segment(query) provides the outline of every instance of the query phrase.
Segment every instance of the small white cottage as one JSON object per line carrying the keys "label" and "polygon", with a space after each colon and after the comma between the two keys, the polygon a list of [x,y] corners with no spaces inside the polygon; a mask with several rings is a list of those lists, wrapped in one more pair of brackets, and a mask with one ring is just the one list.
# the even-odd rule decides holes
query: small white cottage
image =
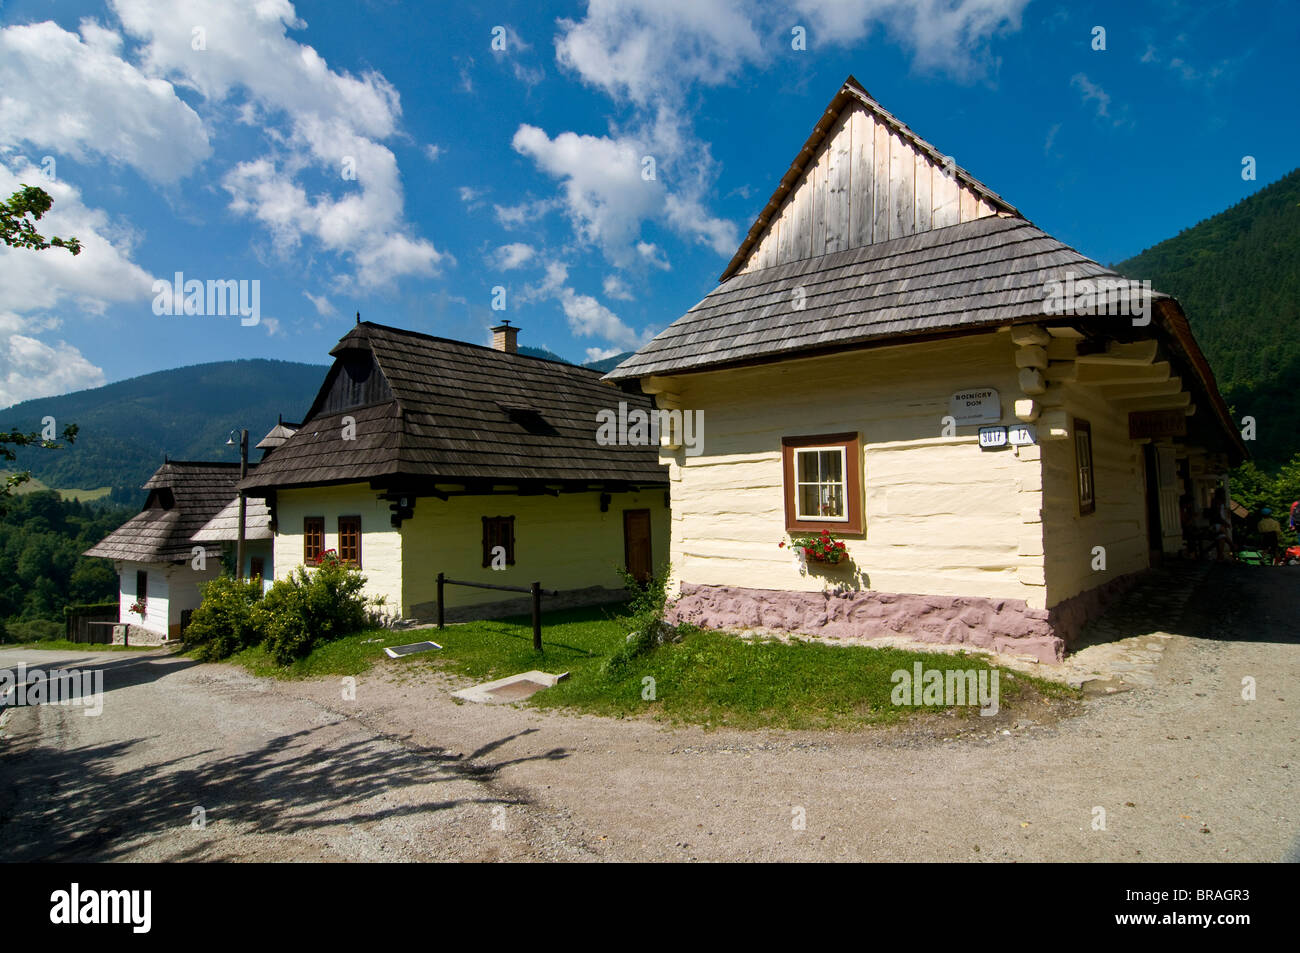
{"label": "small white cottage", "polygon": [[235,495],[240,472],[239,464],[179,461],[166,461],[143,487],[150,492],[141,512],[84,554],[111,559],[119,576],[119,621],[131,643],[156,643],[178,638],[190,613],[201,603],[199,585],[221,574],[222,543],[196,541],[194,537]]}
{"label": "small white cottage", "polygon": [[[119,576],[119,633],[133,643],[148,644],[179,638],[201,598],[200,585],[221,574],[223,554],[235,554],[239,535],[239,464],[166,460],[143,487],[150,492],[141,512],[84,554],[112,559]],[[270,510],[265,499],[249,495],[246,499],[243,578],[260,578],[265,589],[275,577]],[[292,435],[297,425],[280,422],[257,444],[265,459]],[[249,464],[252,473],[258,464]]]}

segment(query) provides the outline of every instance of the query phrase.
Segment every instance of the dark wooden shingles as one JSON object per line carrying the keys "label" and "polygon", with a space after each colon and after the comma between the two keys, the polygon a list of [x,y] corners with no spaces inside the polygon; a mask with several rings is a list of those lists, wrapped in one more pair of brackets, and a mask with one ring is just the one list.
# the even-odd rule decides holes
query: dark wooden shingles
{"label": "dark wooden shingles", "polygon": [[[165,562],[190,558],[194,545],[190,538],[237,495],[239,465],[201,462],[170,461],[158,469],[144,485],[145,489],[169,489],[175,503],[169,508],[156,507],[143,510],[95,546],[86,551],[85,555],[143,562]],[[219,557],[221,547],[204,545],[209,558]],[[251,464],[249,472],[255,472],[256,464]]]}
{"label": "dark wooden shingles", "polygon": [[[1019,218],[995,216],[739,275],[728,280],[610,374],[608,379],[623,379],[838,343],[850,344],[887,336],[1032,317],[1043,313],[1047,283],[1073,273],[1077,279],[1102,275],[1120,277]],[[804,309],[793,308],[794,288],[804,289]]]}
{"label": "dark wooden shingles", "polygon": [[[371,348],[394,393],[394,403],[308,420],[300,431],[284,443],[249,482],[249,486],[297,485],[384,476],[414,475],[451,478],[612,480],[661,483],[667,480],[654,447],[602,446],[596,443],[597,410],[616,410],[620,401],[645,409],[652,407],[648,397],[629,394],[601,382],[599,374],[581,368],[367,323],[359,325],[339,343]],[[513,416],[510,407],[534,409],[543,427],[531,428]],[[356,418],[357,440],[342,441],[342,417],[348,413]]]}

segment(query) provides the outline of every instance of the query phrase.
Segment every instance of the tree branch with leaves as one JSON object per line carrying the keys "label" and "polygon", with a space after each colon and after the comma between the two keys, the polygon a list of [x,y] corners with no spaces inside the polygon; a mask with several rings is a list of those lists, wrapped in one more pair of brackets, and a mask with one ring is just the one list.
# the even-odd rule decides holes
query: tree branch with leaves
{"label": "tree branch with leaves", "polygon": [[[35,225],[52,206],[53,198],[41,188],[24,184],[6,200],[0,200],[0,239],[6,246],[40,251],[53,247],[64,248],[76,257],[82,249],[78,239],[53,236],[48,240],[37,231]],[[64,445],[42,434],[16,431],[0,431],[0,462],[13,462],[16,458],[15,447],[36,446],[48,449],[61,449]],[[9,474],[0,490],[0,503],[18,487],[32,478],[28,471]],[[64,428],[62,438],[69,444],[74,443],[78,430],[77,425],[73,424]]]}
{"label": "tree branch with leaves", "polygon": [[6,246],[39,250],[55,247],[65,248],[75,256],[81,252],[81,243],[75,238],[66,239],[55,236],[47,240],[37,231],[35,225],[53,205],[53,198],[41,188],[24,184],[6,201],[0,199],[0,238]]}

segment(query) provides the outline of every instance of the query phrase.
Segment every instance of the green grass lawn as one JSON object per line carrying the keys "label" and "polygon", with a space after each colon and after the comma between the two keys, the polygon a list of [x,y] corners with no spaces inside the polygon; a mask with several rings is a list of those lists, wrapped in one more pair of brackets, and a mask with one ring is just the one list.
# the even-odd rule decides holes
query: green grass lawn
{"label": "green grass lawn", "polygon": [[[111,487],[107,486],[91,489],[79,489],[75,488],[67,489],[53,488],[32,476],[28,481],[20,485],[15,492],[20,495],[53,489],[60,494],[61,499],[65,501],[74,500],[91,501],[107,497],[111,491]],[[0,469],[0,481],[9,476],[15,471]]]}
{"label": "green grass lawn", "polygon": [[[891,702],[895,670],[911,671],[917,661],[927,669],[989,670],[982,657],[854,646],[837,646],[808,641],[751,640],[716,632],[691,630],[681,642],[665,645],[634,659],[616,675],[607,674],[602,665],[624,642],[626,630],[612,617],[619,607],[548,612],[543,633],[544,653],[539,657],[532,649],[530,622],[525,618],[476,622],[404,632],[376,630],[326,644],[292,666],[275,666],[259,646],[231,658],[256,674],[284,678],[360,674],[381,658],[414,674],[427,666],[480,681],[535,669],[570,673],[569,679],[532,697],[527,704],[619,717],[649,716],[673,722],[742,728],[847,728],[895,722],[917,711],[939,711],[943,706],[897,706]],[[999,703],[1004,710],[1038,698],[1077,697],[1073,690],[1044,680],[1000,670]],[[427,639],[440,643],[444,649],[395,661],[383,656],[382,647]],[[966,705],[960,712],[978,718],[978,708]]]}

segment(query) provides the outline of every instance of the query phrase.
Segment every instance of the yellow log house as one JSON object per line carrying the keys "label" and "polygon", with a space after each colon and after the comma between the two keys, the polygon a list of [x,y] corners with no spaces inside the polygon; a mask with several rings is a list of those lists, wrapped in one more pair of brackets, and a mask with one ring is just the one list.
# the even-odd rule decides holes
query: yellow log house
{"label": "yellow log house", "polygon": [[[607,377],[637,384],[663,408],[702,413],[703,439],[695,454],[665,438],[660,453],[671,491],[671,587],[675,618],[707,626],[778,630],[836,637],[906,636],[1059,659],[1087,619],[1152,563],[1181,553],[1189,526],[1246,451],[1177,301],[1105,268],[1035,227],[1021,213],[890,114],[850,76],[831,102],[712,292]],[[826,531],[848,557],[831,564],[791,543]]]}

